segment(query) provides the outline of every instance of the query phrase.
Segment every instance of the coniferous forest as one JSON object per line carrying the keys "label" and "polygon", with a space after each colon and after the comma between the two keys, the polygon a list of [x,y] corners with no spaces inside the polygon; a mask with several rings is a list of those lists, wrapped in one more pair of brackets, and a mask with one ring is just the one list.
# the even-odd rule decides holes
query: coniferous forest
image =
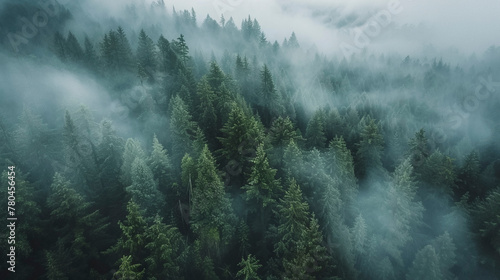
{"label": "coniferous forest", "polygon": [[268,39],[267,32],[252,15],[237,22],[231,17],[212,18],[193,10],[177,10],[164,1],[125,7],[125,16],[106,16],[78,1],[9,1],[0,2],[0,112],[1,214],[5,224],[0,232],[1,279],[85,280],[90,279],[263,279],[500,279],[500,135],[499,114],[500,46],[487,46],[482,53],[464,55],[458,60],[447,59],[430,49],[420,55],[395,52],[378,53],[365,51],[349,56],[327,55],[301,41],[301,34],[290,29],[286,38]]}

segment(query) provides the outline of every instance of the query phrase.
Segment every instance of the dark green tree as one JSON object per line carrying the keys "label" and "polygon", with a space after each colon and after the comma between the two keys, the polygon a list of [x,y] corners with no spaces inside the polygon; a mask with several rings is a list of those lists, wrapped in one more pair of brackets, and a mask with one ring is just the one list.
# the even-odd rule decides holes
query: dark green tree
{"label": "dark green tree", "polygon": [[157,279],[183,279],[181,268],[186,261],[187,248],[182,236],[177,228],[173,226],[164,224],[159,216],[156,216],[154,222],[145,232],[145,237],[146,243],[145,247],[149,252],[145,260],[147,264],[146,274]]}
{"label": "dark green tree", "polygon": [[316,148],[320,149],[325,147],[326,143],[325,130],[325,118],[323,110],[317,110],[312,117],[307,125],[306,134],[307,148]]}
{"label": "dark green tree", "polygon": [[150,82],[154,81],[154,74],[157,65],[156,60],[155,46],[151,38],[145,33],[143,29],[140,30],[138,41],[138,45],[136,55],[138,65],[138,69],[143,71],[139,71],[139,75],[141,79],[146,79]]}
{"label": "dark green tree", "polygon": [[357,144],[358,148],[356,155],[357,157],[357,164],[358,178],[364,178],[370,172],[378,173],[379,175],[382,170],[382,164],[381,160],[384,142],[382,133],[377,122],[369,116],[363,118],[360,122],[360,131],[361,141]]}
{"label": "dark green tree", "polygon": [[78,41],[72,32],[69,32],[66,41],[66,58],[74,62],[79,62],[82,60],[84,53]]}
{"label": "dark green tree", "polygon": [[131,180],[132,184],[125,189],[131,196],[133,201],[137,203],[141,208],[145,210],[145,215],[148,217],[152,217],[163,209],[164,205],[164,198],[161,192],[159,191],[151,170],[141,158],[136,158],[133,162],[131,168]]}
{"label": "dark green tree", "polygon": [[193,230],[199,237],[203,248],[208,251],[209,256],[218,258],[228,245],[233,235],[234,231],[235,217],[231,205],[231,201],[226,195],[223,184],[216,169],[215,161],[206,144],[197,162],[197,174],[193,189],[192,207],[191,212],[192,222],[191,226]]}

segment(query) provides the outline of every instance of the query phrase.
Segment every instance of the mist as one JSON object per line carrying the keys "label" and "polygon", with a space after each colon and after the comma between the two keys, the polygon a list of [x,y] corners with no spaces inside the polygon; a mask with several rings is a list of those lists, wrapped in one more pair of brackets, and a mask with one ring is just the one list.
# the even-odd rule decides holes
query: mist
{"label": "mist", "polygon": [[[98,1],[43,0],[39,2],[7,0],[0,3],[0,147],[2,201],[15,201],[17,218],[16,229],[2,230],[0,247],[8,264],[0,273],[2,279],[306,279],[500,279],[499,207],[500,203],[500,112],[500,41],[499,2],[491,0],[476,3],[461,1],[362,0],[358,1],[245,0],[173,1],[154,0]],[[6,241],[13,235],[16,247]]]}

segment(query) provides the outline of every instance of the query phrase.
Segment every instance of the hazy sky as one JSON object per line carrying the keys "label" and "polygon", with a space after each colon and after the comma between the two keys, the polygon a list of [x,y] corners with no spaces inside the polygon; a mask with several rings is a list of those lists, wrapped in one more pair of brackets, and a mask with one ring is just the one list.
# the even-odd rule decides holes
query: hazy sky
{"label": "hazy sky", "polygon": [[250,14],[257,18],[267,36],[271,40],[281,41],[290,35],[291,31],[295,31],[302,42],[315,42],[320,50],[326,52],[339,48],[340,42],[344,41],[348,44],[353,44],[353,27],[339,30],[334,25],[349,15],[357,15],[361,19],[368,20],[379,12],[387,11],[390,5],[398,6],[399,12],[391,15],[390,24],[382,28],[378,35],[372,37],[367,48],[386,48],[397,49],[401,47],[415,47],[420,48],[424,43],[446,48],[453,46],[464,52],[477,52],[481,53],[491,45],[500,45],[500,1],[496,0],[473,1],[457,0],[444,0],[440,1],[430,0],[402,0],[398,1],[388,0],[353,0],[349,1],[329,0],[172,0],[165,0],[167,7],[173,4],[178,9],[189,9],[193,6],[197,12],[200,22],[207,13],[218,20],[221,10],[226,18],[233,17],[239,27],[242,19]]}

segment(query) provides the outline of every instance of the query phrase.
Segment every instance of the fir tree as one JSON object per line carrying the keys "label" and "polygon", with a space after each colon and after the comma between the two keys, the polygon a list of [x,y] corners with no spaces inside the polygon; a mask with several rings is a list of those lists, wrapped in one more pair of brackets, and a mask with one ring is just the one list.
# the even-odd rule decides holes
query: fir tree
{"label": "fir tree", "polygon": [[235,276],[240,278],[238,279],[249,280],[260,280],[259,274],[257,273],[258,269],[262,267],[262,266],[256,258],[250,254],[249,254],[246,259],[242,258],[241,262],[237,265],[241,268]]}
{"label": "fir tree", "polygon": [[433,246],[427,245],[417,253],[410,269],[405,279],[412,280],[436,280],[443,279],[441,274],[439,260],[437,255]]}

